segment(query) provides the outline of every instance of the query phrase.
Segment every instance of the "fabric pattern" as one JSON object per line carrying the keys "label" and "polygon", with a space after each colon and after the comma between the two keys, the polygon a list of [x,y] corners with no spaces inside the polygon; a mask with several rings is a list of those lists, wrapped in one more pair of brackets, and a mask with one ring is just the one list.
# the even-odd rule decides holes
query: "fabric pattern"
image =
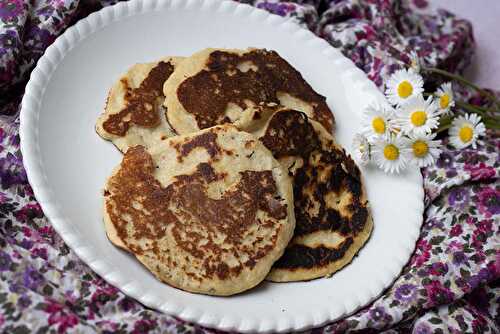
{"label": "fabric pattern", "polygon": [[[25,173],[19,148],[19,106],[25,85],[38,58],[64,29],[89,13],[117,1],[42,0],[38,1],[7,0],[0,3],[0,327],[2,333],[94,333],[212,333],[216,331],[190,324],[149,309],[110,286],[91,270],[67,247],[48,222],[34,196]],[[353,315],[325,327],[311,330],[315,333],[500,333],[500,230],[500,156],[500,136],[490,130],[477,150],[467,149],[457,151],[447,144],[436,165],[423,170],[426,208],[421,234],[412,258],[392,287],[370,305]],[[304,0],[291,2],[257,0],[244,2],[282,16],[291,17],[338,48],[360,68],[382,89],[389,75],[409,62],[409,52],[416,51],[425,58],[425,64],[459,72],[469,65],[474,48],[471,24],[445,11],[429,14],[425,12],[426,1],[366,0]],[[485,101],[468,91],[461,89],[459,97],[473,104],[484,105]],[[438,78],[427,78],[430,86],[439,84]]]}

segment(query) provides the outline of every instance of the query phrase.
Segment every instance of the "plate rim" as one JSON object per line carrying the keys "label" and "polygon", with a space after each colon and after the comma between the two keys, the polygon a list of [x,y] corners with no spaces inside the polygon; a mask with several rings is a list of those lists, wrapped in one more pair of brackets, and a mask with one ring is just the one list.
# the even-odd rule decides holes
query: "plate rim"
{"label": "plate rim", "polygon": [[299,25],[290,18],[284,18],[249,5],[227,0],[216,1],[204,0],[131,0],[106,7],[85,17],[69,28],[50,45],[38,61],[30,76],[21,104],[19,134],[24,167],[35,197],[41,206],[48,220],[67,245],[75,252],[77,256],[106,281],[143,304],[167,314],[207,327],[244,332],[274,332],[297,331],[321,326],[349,315],[370,303],[394,282],[413,252],[423,220],[424,202],[423,177],[419,172],[419,192],[414,195],[419,198],[417,209],[420,214],[415,217],[406,247],[401,247],[400,257],[395,258],[387,273],[378,279],[376,289],[365,287],[364,291],[345,302],[340,311],[333,307],[323,312],[294,319],[289,314],[286,322],[276,320],[272,323],[259,321],[250,322],[242,318],[237,319],[227,316],[214,317],[190,311],[189,306],[180,307],[176,303],[149,296],[140,295],[131,282],[116,276],[105,260],[101,260],[91,247],[83,246],[78,237],[65,223],[66,219],[58,213],[58,204],[54,202],[42,167],[38,142],[38,120],[41,102],[44,96],[46,86],[49,82],[53,73],[66,54],[81,41],[109,24],[127,17],[143,13],[160,11],[166,8],[173,9],[206,10],[221,11],[229,14],[249,16],[263,24],[286,30],[292,35],[296,35],[305,43],[309,43],[332,61],[340,64],[360,89],[376,95],[381,93],[375,85],[354,63],[326,41]]}

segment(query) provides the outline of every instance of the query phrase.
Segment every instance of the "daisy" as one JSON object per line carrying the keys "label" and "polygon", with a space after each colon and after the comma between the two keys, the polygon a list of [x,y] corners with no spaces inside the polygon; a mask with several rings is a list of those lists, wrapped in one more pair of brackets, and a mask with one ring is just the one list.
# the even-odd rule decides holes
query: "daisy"
{"label": "daisy", "polygon": [[437,134],[421,134],[417,135],[413,134],[409,136],[410,141],[409,143],[412,155],[411,156],[411,161],[415,163],[419,167],[426,167],[432,165],[438,158],[442,150],[438,148],[441,144],[441,140],[433,140]]}
{"label": "daisy", "polygon": [[442,84],[438,89],[436,93],[438,100],[439,114],[447,114],[449,113],[451,108],[455,106],[455,102],[453,94],[451,82],[447,82],[447,83]]}
{"label": "daisy", "polygon": [[438,127],[437,107],[431,96],[425,101],[421,94],[412,98],[403,106],[402,106],[398,112],[398,117],[397,122],[405,134],[415,133],[416,134],[423,134],[431,132],[433,129]]}
{"label": "daisy", "polygon": [[365,136],[369,139],[373,139],[377,137],[389,135],[394,129],[394,123],[393,119],[395,114],[393,108],[385,103],[375,103],[369,105],[365,110],[363,116],[363,127],[362,131]]}
{"label": "daisy", "polygon": [[475,114],[465,114],[465,116],[460,116],[456,118],[452,121],[451,127],[449,131],[451,144],[458,149],[464,148],[470,145],[475,149],[478,137],[484,135],[485,131],[485,126],[481,121],[481,117]]}
{"label": "daisy", "polygon": [[420,59],[418,56],[417,52],[413,51],[411,51],[410,54],[410,69],[417,73],[420,73],[421,68],[421,64]]}
{"label": "daisy", "polygon": [[370,158],[370,145],[367,139],[364,135],[358,133],[354,136],[352,146],[355,160],[362,165],[363,165],[367,164]]}
{"label": "daisy", "polygon": [[389,79],[387,84],[386,95],[388,99],[392,104],[401,106],[405,104],[410,98],[420,95],[423,91],[423,79],[418,73],[411,69],[407,70],[406,69],[402,69],[395,72]]}
{"label": "daisy", "polygon": [[398,173],[405,168],[409,159],[408,140],[400,135],[390,135],[389,137],[383,138],[379,138],[375,141],[371,150],[372,156],[379,167],[385,171],[383,172]]}

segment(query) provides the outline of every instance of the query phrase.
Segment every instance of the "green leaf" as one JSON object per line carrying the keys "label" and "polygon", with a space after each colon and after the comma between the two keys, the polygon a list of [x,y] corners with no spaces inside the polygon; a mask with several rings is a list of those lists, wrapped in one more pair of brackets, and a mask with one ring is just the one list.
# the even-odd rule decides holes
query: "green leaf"
{"label": "green leaf", "polygon": [[44,311],[46,307],[46,304],[42,302],[41,302],[39,303],[35,306],[36,311],[37,310],[39,310]]}
{"label": "green leaf", "polygon": [[43,293],[48,296],[52,296],[53,292],[53,288],[48,284],[44,286],[42,290]]}
{"label": "green leaf", "polygon": [[14,328],[12,331],[13,334],[30,334],[31,332],[25,325],[21,325],[19,326]]}
{"label": "green leaf", "polygon": [[460,274],[465,278],[469,278],[471,275],[469,271],[463,268],[460,268]]}
{"label": "green leaf", "polygon": [[439,318],[431,318],[430,317],[429,322],[436,325],[438,324],[441,324],[442,322],[443,321]]}
{"label": "green leaf", "polygon": [[392,308],[398,306],[400,304],[398,300],[394,300],[390,303],[389,307]]}
{"label": "green leaf", "polygon": [[445,238],[445,236],[436,236],[432,238],[431,237],[430,244],[435,245],[437,245],[441,243]]}

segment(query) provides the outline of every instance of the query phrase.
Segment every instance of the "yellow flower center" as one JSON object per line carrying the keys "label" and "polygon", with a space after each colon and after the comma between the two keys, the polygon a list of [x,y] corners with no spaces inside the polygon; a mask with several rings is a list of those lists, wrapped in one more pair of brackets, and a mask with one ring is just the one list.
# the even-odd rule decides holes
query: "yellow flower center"
{"label": "yellow flower center", "polygon": [[443,94],[440,98],[439,102],[440,104],[440,108],[443,109],[447,108],[450,102],[450,96],[447,94]]}
{"label": "yellow flower center", "polygon": [[420,158],[425,156],[428,152],[428,146],[426,142],[419,140],[418,140],[414,142],[412,146],[413,150],[415,156]]}
{"label": "yellow flower center", "polygon": [[375,117],[372,121],[372,127],[376,134],[381,134],[385,133],[386,126],[385,125],[385,121],[380,117]]}
{"label": "yellow flower center", "polygon": [[413,125],[418,127],[423,125],[426,123],[427,119],[427,115],[425,111],[419,110],[412,113],[410,118],[411,122]]}
{"label": "yellow flower center", "polygon": [[473,130],[472,128],[468,126],[463,126],[459,131],[459,137],[462,142],[466,143],[472,140],[473,136]]}
{"label": "yellow flower center", "polygon": [[399,156],[399,150],[396,146],[392,144],[389,144],[385,146],[383,153],[384,153],[384,157],[388,160],[396,160]]}
{"label": "yellow flower center", "polygon": [[411,94],[412,96],[413,88],[409,81],[405,81],[407,80],[403,81],[398,85],[398,89],[397,89],[399,97],[404,98],[408,98]]}

